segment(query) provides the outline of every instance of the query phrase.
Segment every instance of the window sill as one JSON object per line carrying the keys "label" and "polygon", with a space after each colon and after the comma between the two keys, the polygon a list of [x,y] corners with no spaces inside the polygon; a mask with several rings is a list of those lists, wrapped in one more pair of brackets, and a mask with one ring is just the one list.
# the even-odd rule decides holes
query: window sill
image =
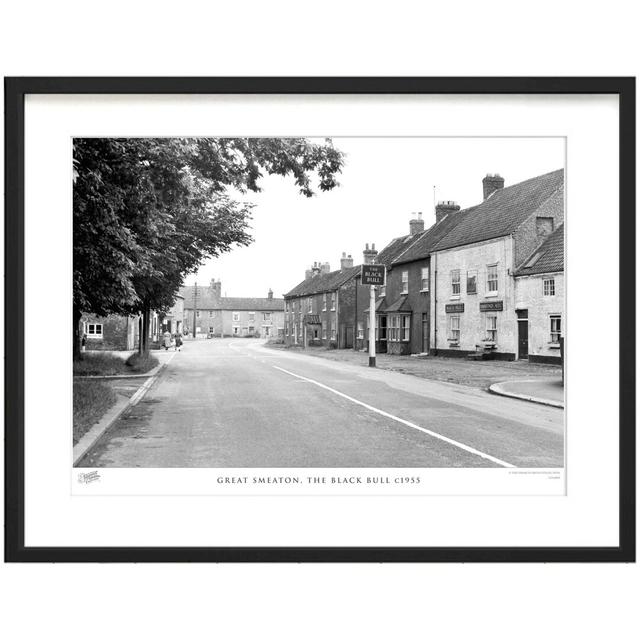
{"label": "window sill", "polygon": [[449,344],[449,346],[453,347],[455,346],[459,346],[459,341],[455,340],[448,340]]}
{"label": "window sill", "polygon": [[485,294],[485,297],[498,297],[498,292],[496,291],[494,292],[489,292]]}
{"label": "window sill", "polygon": [[460,299],[460,295],[452,295],[451,297],[450,295],[450,300],[458,300]]}
{"label": "window sill", "polygon": [[477,291],[467,291],[466,294],[469,295],[477,295]]}
{"label": "window sill", "polygon": [[420,289],[419,292],[422,293],[428,293],[429,291],[429,289]]}
{"label": "window sill", "polygon": [[552,342],[547,344],[548,348],[553,349],[560,349],[560,344],[555,342]]}

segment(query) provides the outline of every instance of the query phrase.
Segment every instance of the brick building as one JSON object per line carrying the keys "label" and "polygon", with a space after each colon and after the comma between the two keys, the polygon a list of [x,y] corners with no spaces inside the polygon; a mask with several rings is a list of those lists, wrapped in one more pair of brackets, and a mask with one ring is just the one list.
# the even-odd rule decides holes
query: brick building
{"label": "brick building", "polygon": [[425,231],[421,212],[410,221],[410,233],[406,236],[394,239],[378,256],[377,262],[386,265],[386,284],[377,291],[376,314],[376,351],[380,353],[386,352],[392,354],[428,353],[430,349],[430,301],[431,279],[430,254],[433,247],[452,227],[456,221],[455,214],[461,209],[454,201],[443,201],[436,206],[436,223]]}
{"label": "brick building", "polygon": [[[341,348],[356,348],[358,340],[362,340],[362,325],[356,322],[361,316],[360,310],[368,306],[368,289],[359,285],[360,266],[354,266],[352,256],[342,253],[340,270],[331,271],[329,263],[316,263],[305,272],[305,279],[285,295],[285,325],[284,334],[286,343],[310,346],[321,346]],[[368,244],[363,254],[366,261],[377,253],[373,244],[370,250]]]}
{"label": "brick building", "polygon": [[496,175],[488,175],[483,181],[483,200],[480,204],[456,213],[454,226],[431,249],[431,317],[435,319],[431,324],[430,353],[444,355],[467,355],[482,350],[497,358],[512,360],[518,357],[518,320],[514,274],[535,251],[564,221],[564,170],[558,170],[505,188],[504,179]]}
{"label": "brick building", "polygon": [[221,280],[211,280],[209,286],[194,286],[182,287],[180,291],[184,298],[184,326],[186,332],[199,334],[214,337],[258,337],[269,338],[283,335],[284,327],[284,299],[274,298],[271,289],[265,298],[246,298],[221,296]]}
{"label": "brick building", "polygon": [[522,265],[515,273],[515,305],[518,329],[518,358],[527,358],[532,362],[555,363],[560,364],[560,337],[564,337],[564,305],[565,301],[564,260],[564,225],[561,224]]}

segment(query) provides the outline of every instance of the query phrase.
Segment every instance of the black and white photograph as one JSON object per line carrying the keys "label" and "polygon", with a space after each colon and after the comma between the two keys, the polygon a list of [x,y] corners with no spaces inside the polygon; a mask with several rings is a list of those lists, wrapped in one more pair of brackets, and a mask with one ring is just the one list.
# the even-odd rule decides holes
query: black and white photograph
{"label": "black and white photograph", "polygon": [[[566,337],[565,242],[568,212],[565,203],[565,139],[561,137],[199,137],[79,137],[73,139],[73,368],[73,462],[80,484],[89,484],[105,468],[189,468],[274,470],[257,477],[242,472],[223,482],[305,483],[300,468],[368,470],[364,475],[337,477],[344,483],[417,483],[420,477],[406,470],[495,468],[544,470],[557,475],[565,466],[564,341]],[[552,491],[565,491],[561,480]]]}

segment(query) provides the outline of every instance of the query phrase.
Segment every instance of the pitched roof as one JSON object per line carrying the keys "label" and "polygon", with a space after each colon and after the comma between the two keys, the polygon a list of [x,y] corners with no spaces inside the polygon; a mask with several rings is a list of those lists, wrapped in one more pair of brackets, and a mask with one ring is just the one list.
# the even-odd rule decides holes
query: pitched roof
{"label": "pitched roof", "polygon": [[[240,311],[245,310],[254,311],[284,311],[284,298],[253,298],[231,297],[217,297],[214,290],[210,287],[198,287],[197,308],[203,310],[235,310]],[[185,309],[194,309],[194,286],[187,286],[180,289],[180,293],[184,298],[184,305]]]}
{"label": "pitched roof", "polygon": [[412,310],[411,306],[408,301],[408,297],[405,295],[401,295],[395,302],[389,305],[386,309],[386,313],[397,312],[411,312]]}
{"label": "pitched roof", "polygon": [[564,185],[564,170],[560,169],[498,190],[480,204],[455,214],[458,223],[432,248],[437,251],[509,235],[527,218]]}
{"label": "pitched roof", "polygon": [[376,264],[382,264],[389,268],[394,259],[408,249],[419,236],[419,234],[414,235],[408,235],[395,238],[380,251],[376,257]]}
{"label": "pitched roof", "polygon": [[302,281],[286,294],[284,298],[304,296],[333,291],[356,275],[360,273],[360,266],[355,266],[343,270],[339,270],[327,273],[320,273]]}
{"label": "pitched roof", "polygon": [[564,226],[562,223],[556,230],[547,237],[544,241],[523,264],[515,273],[516,276],[521,276],[564,271]]}
{"label": "pitched roof", "polygon": [[415,241],[401,251],[393,260],[393,264],[399,264],[409,262],[416,260],[423,259],[429,256],[433,248],[461,219],[461,212],[455,212],[447,215],[428,229],[420,234]]}

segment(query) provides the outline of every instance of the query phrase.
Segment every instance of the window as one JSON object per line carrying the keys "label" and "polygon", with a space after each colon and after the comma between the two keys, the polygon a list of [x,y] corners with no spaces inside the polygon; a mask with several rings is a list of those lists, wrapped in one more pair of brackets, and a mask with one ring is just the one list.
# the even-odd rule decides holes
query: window
{"label": "window", "polygon": [[494,342],[498,341],[497,340],[497,315],[487,315],[486,320],[486,340]]}
{"label": "window", "polygon": [[448,339],[451,342],[459,343],[460,339],[460,315],[449,315],[449,335]]}
{"label": "window", "polygon": [[308,299],[308,312],[311,313],[313,309],[313,299],[314,298],[310,297]]}
{"label": "window", "polygon": [[325,311],[327,310],[327,295],[325,292],[323,295],[323,303],[322,310]]}
{"label": "window", "polygon": [[385,341],[387,340],[387,315],[376,315],[376,340]]}
{"label": "window", "polygon": [[209,330],[208,330],[210,334],[213,334],[214,332],[214,328],[213,326],[209,326]]}
{"label": "window", "polygon": [[196,312],[196,317],[199,318],[200,316],[200,312],[198,309]]}
{"label": "window", "polygon": [[551,217],[536,217],[536,231],[538,236],[546,236],[552,233],[554,228],[554,219]]}
{"label": "window", "polygon": [[402,274],[402,289],[401,293],[404,294],[408,294],[409,289],[408,276],[408,271],[403,271]]}
{"label": "window", "polygon": [[429,267],[423,267],[421,271],[421,291],[425,292],[429,292]]}
{"label": "window", "polygon": [[363,323],[362,321],[358,321],[357,326],[357,339],[363,340],[364,336],[364,332]]}
{"label": "window", "polygon": [[248,321],[250,322],[254,322],[255,320],[255,312],[249,312],[248,315]]}
{"label": "window", "polygon": [[398,341],[399,339],[400,315],[391,315],[389,319],[389,325],[387,333],[388,341]]}
{"label": "window", "polygon": [[263,313],[263,321],[267,322],[271,322],[271,313]]}
{"label": "window", "polygon": [[331,309],[332,311],[335,310],[336,296],[335,292],[332,292],[331,295]]}
{"label": "window", "polygon": [[289,312],[289,301],[287,301],[289,300],[285,301],[285,311],[288,312]]}
{"label": "window", "polygon": [[467,271],[467,275],[466,292],[468,294],[477,294],[477,271],[473,270],[471,271]]}
{"label": "window", "polygon": [[551,315],[550,318],[550,343],[559,343],[561,335],[561,315]]}
{"label": "window", "polygon": [[322,339],[325,340],[327,339],[327,324],[326,320],[323,320],[322,323]]}
{"label": "window", "polygon": [[334,341],[336,340],[336,322],[334,318],[331,322],[331,340]]}
{"label": "window", "polygon": [[255,332],[255,327],[253,326],[249,326],[248,329],[248,331],[250,334]]}
{"label": "window", "polygon": [[555,278],[544,278],[543,281],[543,296],[555,296]]}
{"label": "window", "polygon": [[401,341],[409,341],[410,337],[410,319],[411,319],[409,315],[401,315]]}
{"label": "window", "polygon": [[85,334],[87,338],[94,339],[103,339],[103,325],[94,323],[86,323],[85,326]]}
{"label": "window", "polygon": [[487,294],[493,294],[497,293],[498,289],[498,268],[497,264],[492,265],[487,265]]}
{"label": "window", "polygon": [[215,317],[215,312],[214,310],[210,310],[209,313],[209,317]]}
{"label": "window", "polygon": [[232,317],[233,322],[239,322],[240,320],[240,316],[239,312],[233,312]]}
{"label": "window", "polygon": [[379,290],[379,297],[385,297],[386,293],[386,285],[380,285]]}
{"label": "window", "polygon": [[457,296],[458,298],[460,295],[460,270],[451,270],[451,296],[453,297]]}
{"label": "window", "polygon": [[238,335],[239,333],[239,328],[238,326],[234,326],[233,329],[233,333],[234,335]]}
{"label": "window", "polygon": [[288,321],[285,321],[284,326],[285,336],[289,336],[289,325]]}

